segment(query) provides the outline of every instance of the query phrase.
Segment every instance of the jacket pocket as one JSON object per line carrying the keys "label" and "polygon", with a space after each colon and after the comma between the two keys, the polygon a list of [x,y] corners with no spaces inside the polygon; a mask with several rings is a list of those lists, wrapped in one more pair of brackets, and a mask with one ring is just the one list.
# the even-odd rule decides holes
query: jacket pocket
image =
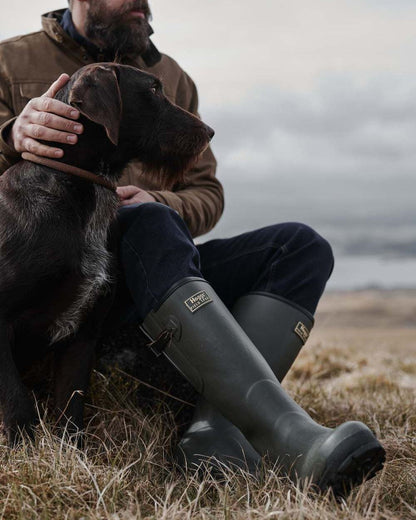
{"label": "jacket pocket", "polygon": [[49,83],[43,82],[17,83],[12,86],[12,97],[14,110],[16,115],[20,114],[20,113],[29,101],[34,98],[40,96],[46,92],[53,81]]}

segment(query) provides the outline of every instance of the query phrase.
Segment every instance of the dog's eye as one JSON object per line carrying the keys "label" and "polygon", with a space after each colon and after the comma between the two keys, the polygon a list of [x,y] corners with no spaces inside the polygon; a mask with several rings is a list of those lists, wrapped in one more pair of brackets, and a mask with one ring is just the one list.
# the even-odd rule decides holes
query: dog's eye
{"label": "dog's eye", "polygon": [[156,94],[158,90],[157,86],[154,86],[150,88],[150,91],[154,94]]}

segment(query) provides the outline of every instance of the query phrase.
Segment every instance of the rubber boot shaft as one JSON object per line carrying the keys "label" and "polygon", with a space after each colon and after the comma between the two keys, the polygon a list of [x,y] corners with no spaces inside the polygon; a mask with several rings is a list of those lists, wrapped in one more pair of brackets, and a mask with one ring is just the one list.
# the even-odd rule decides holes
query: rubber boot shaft
{"label": "rubber boot shaft", "polygon": [[314,318],[307,310],[281,297],[263,292],[246,294],[237,301],[232,310],[233,316],[268,363],[278,380],[282,382],[308,338],[314,324]]}
{"label": "rubber boot shaft", "polygon": [[[307,339],[314,322],[312,315],[299,306],[280,297],[262,292],[247,294],[238,300],[232,310],[233,316],[266,360],[280,382],[290,369],[304,343]],[[216,457],[210,463],[223,467],[227,465],[236,466],[255,474],[260,467],[261,457],[238,429],[202,396],[198,402],[190,425],[179,443],[176,456],[180,465],[188,467],[193,465],[195,467],[210,457]]]}

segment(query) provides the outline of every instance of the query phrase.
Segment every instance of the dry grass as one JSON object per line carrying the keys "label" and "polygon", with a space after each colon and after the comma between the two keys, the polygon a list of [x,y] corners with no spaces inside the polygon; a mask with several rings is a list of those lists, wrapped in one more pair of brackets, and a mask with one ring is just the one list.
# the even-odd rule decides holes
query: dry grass
{"label": "dry grass", "polygon": [[[352,418],[364,421],[375,430],[387,449],[388,461],[382,473],[352,493],[346,501],[338,503],[329,495],[317,496],[300,491],[266,465],[259,480],[239,472],[225,471],[222,481],[214,480],[207,474],[202,480],[183,473],[171,464],[171,450],[176,440],[175,425],[167,397],[157,403],[151,416],[137,409],[135,395],[139,383],[116,372],[106,376],[95,373],[88,412],[89,419],[85,449],[81,451],[52,435],[47,420],[41,422],[35,445],[10,450],[1,438],[0,455],[0,519],[173,519],[349,519],[416,519],[416,357],[414,347],[416,340],[416,323],[410,324],[406,315],[406,325],[397,321],[398,302],[393,306],[394,316],[387,312],[389,323],[394,322],[394,329],[379,325],[369,310],[364,328],[351,328],[343,316],[339,324],[338,311],[346,302],[345,295],[330,295],[321,308],[322,326],[317,327],[285,384],[288,389],[313,417],[329,427]],[[363,304],[361,294],[348,296],[351,302],[357,297],[360,317],[382,299],[378,294]],[[416,294],[409,301],[415,307]],[[390,294],[389,306],[392,298],[400,298]]]}

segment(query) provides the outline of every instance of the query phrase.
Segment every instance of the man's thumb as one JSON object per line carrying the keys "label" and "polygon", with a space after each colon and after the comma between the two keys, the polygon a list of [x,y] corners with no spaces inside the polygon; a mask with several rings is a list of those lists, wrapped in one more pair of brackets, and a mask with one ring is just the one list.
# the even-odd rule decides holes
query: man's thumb
{"label": "man's thumb", "polygon": [[43,95],[42,97],[49,97],[53,98],[64,85],[69,81],[70,77],[68,74],[64,73],[65,74],[61,74],[58,78],[49,88]]}

